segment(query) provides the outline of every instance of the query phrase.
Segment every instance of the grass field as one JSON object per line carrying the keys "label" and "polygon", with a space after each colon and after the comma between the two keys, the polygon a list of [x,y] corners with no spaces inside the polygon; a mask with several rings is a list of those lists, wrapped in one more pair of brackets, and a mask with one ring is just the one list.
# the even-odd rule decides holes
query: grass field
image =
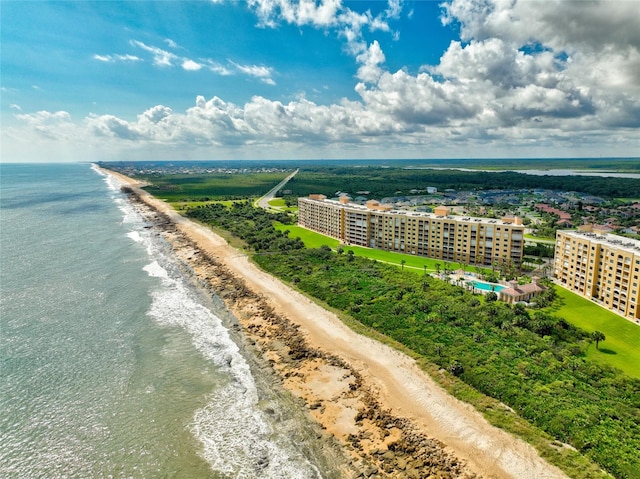
{"label": "grass field", "polygon": [[[404,267],[417,270],[424,271],[426,266],[426,272],[436,272],[436,263],[439,263],[441,268],[444,268],[444,261],[432,259],[414,255],[386,251],[355,246],[350,246],[342,245],[345,252],[352,250],[355,255],[383,262],[402,266],[402,261],[405,261]],[[335,250],[341,243],[337,240],[306,229],[296,225],[291,225],[275,224],[277,230],[289,230],[289,236],[294,238],[299,236],[307,248],[317,248],[325,244]],[[452,262],[448,264],[450,268],[456,270],[460,268],[460,264]],[[471,272],[475,272],[475,268],[471,266],[467,266],[467,271]]]}
{"label": "grass field", "polygon": [[287,175],[283,172],[259,172],[255,173],[232,174],[210,173],[156,175],[152,176],[140,176],[151,184],[145,189],[155,196],[171,202],[177,202],[187,200],[203,201],[224,199],[258,197],[265,194]]}
{"label": "grass field", "polygon": [[295,225],[286,225],[279,223],[275,223],[274,226],[276,229],[281,231],[285,230],[289,230],[289,237],[294,238],[299,236],[307,248],[318,248],[324,245],[328,246],[333,249],[336,249],[340,243],[338,240],[331,238]]}
{"label": "grass field", "polygon": [[282,198],[274,198],[268,202],[269,206],[276,210],[281,211],[292,213],[293,212],[297,212],[298,208],[297,206],[293,206],[289,207],[286,204],[285,200]]}
{"label": "grass field", "polygon": [[599,350],[595,348],[595,343],[589,346],[586,358],[616,367],[633,377],[640,378],[640,325],[635,324],[580,296],[561,287],[556,287],[558,299],[549,311],[556,315],[564,318],[571,323],[589,332],[596,330],[603,332],[607,340],[600,343]]}
{"label": "grass field", "polygon": [[533,235],[529,234],[525,234],[525,239],[526,239],[537,242],[551,244],[555,244],[555,239],[553,238],[549,238],[537,237]]}
{"label": "grass field", "polygon": [[283,208],[286,207],[286,204],[284,199],[280,198],[275,198],[271,200],[270,199],[269,204],[270,206],[275,207]]}

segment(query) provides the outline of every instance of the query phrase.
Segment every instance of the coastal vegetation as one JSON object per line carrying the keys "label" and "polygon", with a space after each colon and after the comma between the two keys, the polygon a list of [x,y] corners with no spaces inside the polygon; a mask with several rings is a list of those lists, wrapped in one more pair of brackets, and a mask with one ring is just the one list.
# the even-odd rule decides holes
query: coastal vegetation
{"label": "coastal vegetation", "polygon": [[[519,434],[538,447],[542,454],[573,477],[602,477],[602,473],[583,457],[588,457],[617,478],[640,478],[640,380],[589,358],[594,347],[592,332],[574,326],[551,311],[534,311],[486,299],[454,285],[433,278],[424,271],[396,266],[358,256],[345,249],[334,251],[326,244],[308,250],[300,238],[289,238],[286,231],[278,231],[271,225],[275,221],[285,224],[290,221],[285,213],[271,213],[253,208],[248,202],[239,202],[229,208],[219,203],[187,209],[186,216],[231,231],[254,251],[254,260],[262,267],[342,314],[352,325],[381,334],[405,348],[428,370],[449,371],[445,377],[454,381],[450,389],[479,408],[493,423]],[[615,335],[597,325],[607,338],[599,347],[602,353]],[[498,401],[488,406],[483,394]],[[454,377],[464,382],[466,387],[457,386]],[[528,422],[520,421],[512,410]]]}
{"label": "coastal vegetation", "polygon": [[152,194],[169,202],[203,202],[227,200],[235,200],[264,195],[285,176],[281,171],[274,172],[254,172],[242,174],[216,173],[180,174],[145,174],[135,175],[138,178],[150,184],[145,188]]}

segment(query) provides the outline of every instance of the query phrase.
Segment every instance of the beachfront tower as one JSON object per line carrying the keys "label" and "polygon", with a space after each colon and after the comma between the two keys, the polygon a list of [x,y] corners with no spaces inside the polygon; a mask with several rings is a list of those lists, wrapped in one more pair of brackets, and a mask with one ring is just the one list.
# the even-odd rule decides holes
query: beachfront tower
{"label": "beachfront tower", "polygon": [[522,263],[524,239],[524,227],[519,217],[505,217],[501,219],[479,218],[452,215],[449,208],[442,206],[435,209],[434,214],[400,210],[371,199],[364,205],[352,203],[346,196],[336,200],[331,200],[322,195],[311,195],[307,198],[299,198],[299,224],[304,227],[338,239],[344,243],[410,254],[459,263],[488,266],[497,263],[509,262],[517,267]]}

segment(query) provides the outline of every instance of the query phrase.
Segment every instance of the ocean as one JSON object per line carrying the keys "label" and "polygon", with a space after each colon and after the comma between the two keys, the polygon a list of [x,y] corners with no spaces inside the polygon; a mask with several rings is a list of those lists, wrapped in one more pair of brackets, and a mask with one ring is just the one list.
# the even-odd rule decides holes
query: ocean
{"label": "ocean", "polygon": [[195,286],[184,268],[173,259],[167,245],[128,202],[114,180],[87,164],[0,165],[0,478],[329,478],[340,477],[340,465],[296,401],[280,389],[233,327],[234,319],[217,300]]}

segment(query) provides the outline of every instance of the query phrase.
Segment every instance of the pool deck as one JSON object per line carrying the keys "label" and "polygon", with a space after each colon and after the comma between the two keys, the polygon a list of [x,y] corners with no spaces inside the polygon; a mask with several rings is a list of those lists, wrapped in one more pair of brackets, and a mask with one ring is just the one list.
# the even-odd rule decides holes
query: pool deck
{"label": "pool deck", "polygon": [[497,293],[508,286],[498,283],[490,283],[479,279],[477,273],[465,272],[462,270],[457,270],[446,276],[444,273],[436,274],[431,275],[444,281],[448,281],[453,284],[457,284],[461,286],[464,286],[476,293],[486,294],[492,291],[491,289],[483,289],[472,284],[474,281],[485,284],[490,285],[494,284],[500,288],[493,291],[493,292]]}

